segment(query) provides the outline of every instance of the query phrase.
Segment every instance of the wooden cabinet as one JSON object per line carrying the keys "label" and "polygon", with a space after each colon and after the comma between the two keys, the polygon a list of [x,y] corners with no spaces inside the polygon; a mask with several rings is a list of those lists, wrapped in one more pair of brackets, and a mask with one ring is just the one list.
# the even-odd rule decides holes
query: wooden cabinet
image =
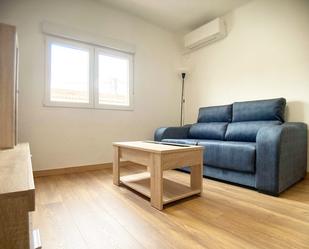
{"label": "wooden cabinet", "polygon": [[15,26],[8,25],[0,23],[0,149],[12,148],[16,145],[17,141],[17,108],[18,76],[18,44],[16,28]]}
{"label": "wooden cabinet", "polygon": [[16,27],[0,23],[0,249],[28,249],[39,248],[38,237],[38,231],[33,233],[31,225],[31,212],[35,210],[35,190],[32,169],[30,150],[28,144],[17,144],[17,131],[18,69],[18,49]]}
{"label": "wooden cabinet", "polygon": [[31,225],[31,212],[35,210],[35,190],[29,145],[26,143],[16,145],[13,149],[1,150],[0,153],[0,249],[18,249],[39,248],[34,246],[35,240],[33,231]]}

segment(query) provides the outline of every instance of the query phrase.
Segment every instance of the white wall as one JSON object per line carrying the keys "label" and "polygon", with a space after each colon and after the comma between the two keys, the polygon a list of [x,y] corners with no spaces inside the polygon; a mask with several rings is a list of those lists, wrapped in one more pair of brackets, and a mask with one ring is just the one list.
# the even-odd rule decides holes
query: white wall
{"label": "white wall", "polygon": [[[109,8],[91,0],[0,0],[0,22],[15,24],[18,28],[20,47],[20,99],[19,131],[20,141],[30,141],[35,170],[110,162],[112,158],[111,142],[123,140],[151,139],[155,128],[159,126],[178,125],[179,111],[180,84],[176,69],[180,60],[179,46],[180,39],[168,32],[137,18]],[[223,40],[184,56],[182,60],[190,69],[190,74],[186,82],[186,93],[185,117],[187,124],[196,121],[198,108],[202,106],[227,104],[236,101],[270,98],[284,96],[288,101],[288,121],[309,121],[309,0],[256,0],[239,8],[225,16],[230,34]],[[78,29],[101,36],[122,40],[136,45],[137,50],[135,58],[135,111],[117,111],[43,107],[44,77],[44,37],[40,30],[41,21],[48,21]]]}
{"label": "white wall", "polygon": [[289,121],[301,121],[309,124],[309,0],[256,0],[239,8],[225,16],[229,32],[228,36],[223,40],[183,56],[184,63],[189,67],[191,72],[186,83],[186,114],[185,119],[187,123],[196,122],[198,108],[202,106],[229,104],[236,101],[283,97],[288,101],[287,117]]}
{"label": "white wall", "polygon": [[[55,168],[111,162],[112,158],[112,141],[151,139],[155,128],[165,125],[176,125],[179,121],[179,107],[180,85],[176,69],[180,57],[179,42],[174,35],[153,25],[147,23],[140,19],[106,7],[99,3],[89,0],[0,0],[0,22],[17,25],[19,35],[20,51],[20,76],[19,133],[20,141],[29,141],[33,157],[33,165],[35,170]],[[117,39],[136,45],[135,66],[135,95],[134,99],[135,105],[134,111],[117,111],[43,107],[44,77],[44,37],[40,29],[41,21],[47,21],[79,29],[99,36]]]}

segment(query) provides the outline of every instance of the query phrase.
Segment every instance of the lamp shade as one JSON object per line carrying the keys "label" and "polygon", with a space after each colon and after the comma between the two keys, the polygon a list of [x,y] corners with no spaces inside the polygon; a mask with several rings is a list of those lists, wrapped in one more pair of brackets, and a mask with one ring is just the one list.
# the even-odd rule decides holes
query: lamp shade
{"label": "lamp shade", "polygon": [[188,68],[178,68],[178,70],[177,70],[179,74],[186,73],[184,74],[188,74],[189,71]]}

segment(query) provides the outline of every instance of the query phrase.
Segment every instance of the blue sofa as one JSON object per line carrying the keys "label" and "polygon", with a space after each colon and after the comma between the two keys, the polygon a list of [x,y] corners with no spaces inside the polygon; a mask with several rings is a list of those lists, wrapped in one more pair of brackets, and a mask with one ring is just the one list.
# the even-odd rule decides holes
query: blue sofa
{"label": "blue sofa", "polygon": [[[307,162],[307,125],[303,123],[298,123],[284,122],[284,117],[286,102],[284,98],[242,102],[236,102],[230,105],[207,107],[200,108],[197,123],[180,127],[168,127],[158,128],[155,132],[155,140],[164,142],[204,146],[204,168],[203,172],[204,176],[226,181],[255,188],[260,192],[276,196],[289,187],[303,178],[306,174]],[[184,168],[186,172],[190,168]]]}

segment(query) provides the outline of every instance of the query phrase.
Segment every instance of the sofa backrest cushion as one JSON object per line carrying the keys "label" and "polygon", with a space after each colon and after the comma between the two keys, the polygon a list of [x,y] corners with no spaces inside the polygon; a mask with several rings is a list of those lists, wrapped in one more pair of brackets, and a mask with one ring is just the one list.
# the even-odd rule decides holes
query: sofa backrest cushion
{"label": "sofa backrest cushion", "polygon": [[192,125],[189,131],[189,138],[200,139],[220,140],[224,140],[226,130],[227,126],[228,123],[224,122],[212,122],[208,123],[197,123]]}
{"label": "sofa backrest cushion", "polygon": [[213,122],[231,122],[232,120],[232,105],[225,105],[221,106],[217,106],[207,107],[203,107],[199,109],[198,122],[197,120],[198,123]]}
{"label": "sofa backrest cushion", "polygon": [[260,100],[256,101],[238,102],[233,103],[233,115],[232,122],[253,121],[257,121],[276,120],[284,122],[284,117],[286,102],[285,98],[276,98],[278,99]]}
{"label": "sofa backrest cushion", "polygon": [[236,122],[228,124],[227,130],[225,136],[225,140],[232,141],[234,141],[255,142],[257,134],[260,128],[267,126],[276,125],[278,125],[283,124],[279,121],[249,121],[247,122]]}

